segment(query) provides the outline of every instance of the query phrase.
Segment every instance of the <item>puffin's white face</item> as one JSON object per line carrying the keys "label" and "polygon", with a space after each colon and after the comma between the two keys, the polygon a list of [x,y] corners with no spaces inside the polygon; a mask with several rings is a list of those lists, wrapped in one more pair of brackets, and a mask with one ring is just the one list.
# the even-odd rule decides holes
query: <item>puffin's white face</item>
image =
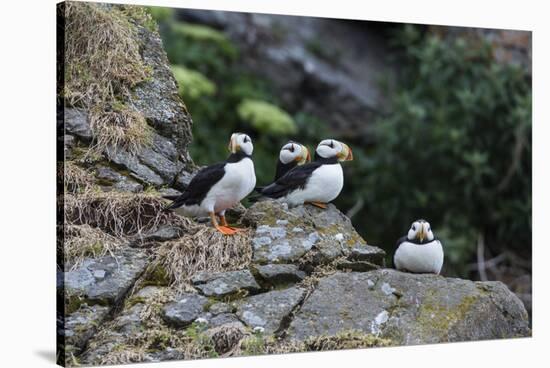
{"label": "puffin's white face", "polygon": [[230,139],[228,147],[229,151],[234,154],[240,151],[244,153],[249,156],[252,155],[253,150],[253,146],[251,138],[247,134],[241,133],[233,133]]}
{"label": "puffin's white face", "polygon": [[317,147],[316,152],[318,155],[324,158],[328,158],[337,157],[338,161],[349,161],[353,160],[353,156],[352,151],[349,146],[336,140],[332,139],[328,139],[321,141]]}
{"label": "puffin's white face", "polygon": [[411,226],[406,237],[410,240],[416,240],[422,242],[426,241],[429,242],[434,239],[434,235],[428,222],[424,220],[416,220]]}
{"label": "puffin's white face", "polygon": [[295,142],[289,142],[282,147],[280,153],[279,158],[282,163],[287,164],[293,161],[295,161],[300,165],[310,161],[310,156],[308,148],[305,146]]}

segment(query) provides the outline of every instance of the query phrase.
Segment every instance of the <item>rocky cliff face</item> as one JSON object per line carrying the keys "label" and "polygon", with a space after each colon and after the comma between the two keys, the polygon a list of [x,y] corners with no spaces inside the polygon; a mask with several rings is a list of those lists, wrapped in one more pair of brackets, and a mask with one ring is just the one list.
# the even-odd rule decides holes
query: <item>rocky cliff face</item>
{"label": "rocky cliff face", "polygon": [[500,282],[474,282],[433,275],[412,275],[384,268],[385,251],[366,243],[355,230],[348,218],[331,204],[325,211],[306,205],[291,209],[272,201],[258,202],[250,208],[236,207],[229,215],[230,219],[247,230],[232,237],[224,237],[209,226],[160,211],[164,203],[159,194],[184,188],[192,174],[193,164],[186,151],[191,138],[191,119],[179,97],[157,32],[146,27],[143,18],[125,8],[100,7],[100,16],[115,15],[125,20],[150,76],[133,87],[124,104],[144,118],[151,130],[149,143],[132,150],[108,145],[99,153],[93,150],[99,136],[89,106],[66,104],[64,111],[64,147],[67,159],[64,169],[63,200],[65,215],[60,224],[58,295],[61,300],[58,321],[60,341],[66,345],[59,361],[66,364],[104,364],[381,346],[476,340],[530,336],[528,317],[521,301]]}

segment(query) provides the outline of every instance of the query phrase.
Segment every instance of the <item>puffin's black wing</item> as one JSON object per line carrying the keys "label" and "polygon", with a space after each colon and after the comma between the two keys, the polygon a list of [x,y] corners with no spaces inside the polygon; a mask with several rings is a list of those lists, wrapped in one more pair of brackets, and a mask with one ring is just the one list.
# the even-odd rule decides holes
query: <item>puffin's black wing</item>
{"label": "puffin's black wing", "polygon": [[400,245],[402,243],[408,240],[407,237],[408,236],[404,236],[400,238],[399,238],[396,243],[393,254],[392,259],[394,269],[395,267],[395,256],[396,252]]}
{"label": "puffin's black wing", "polygon": [[189,205],[200,204],[207,194],[210,189],[224,176],[226,162],[212,165],[202,169],[193,177],[186,189],[181,195],[174,199],[172,203],[164,209],[172,209],[180,207],[183,205]]}
{"label": "puffin's black wing", "polygon": [[289,171],[297,166],[297,162],[295,161],[294,160],[286,164],[278,160],[277,163],[275,176],[274,181],[278,180],[280,178],[286,174]]}
{"label": "puffin's black wing", "polygon": [[295,167],[273,183],[261,190],[262,195],[272,198],[279,198],[284,196],[296,189],[303,188],[314,171],[322,165],[320,162],[314,162]]}

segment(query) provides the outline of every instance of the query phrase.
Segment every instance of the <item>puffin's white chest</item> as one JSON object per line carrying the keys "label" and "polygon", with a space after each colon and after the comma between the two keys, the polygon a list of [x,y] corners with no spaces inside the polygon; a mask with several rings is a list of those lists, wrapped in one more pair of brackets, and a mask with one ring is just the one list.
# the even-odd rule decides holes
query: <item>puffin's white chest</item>
{"label": "puffin's white chest", "polygon": [[406,242],[401,243],[395,253],[394,258],[395,267],[400,270],[405,270],[417,273],[432,273],[439,274],[443,265],[444,255],[442,246],[439,240],[435,240],[425,244],[416,244],[405,241]]}
{"label": "puffin's white chest", "polygon": [[331,164],[327,165],[323,165],[313,171],[304,188],[293,191],[286,196],[285,200],[289,205],[294,206],[313,201],[327,203],[337,198],[343,188],[344,182],[343,171],[340,164]]}
{"label": "puffin's white chest", "polygon": [[214,185],[208,193],[201,207],[208,211],[220,212],[235,205],[252,192],[256,184],[256,179],[254,165],[250,158],[246,158],[234,163],[227,163],[225,167],[225,174],[219,182]]}

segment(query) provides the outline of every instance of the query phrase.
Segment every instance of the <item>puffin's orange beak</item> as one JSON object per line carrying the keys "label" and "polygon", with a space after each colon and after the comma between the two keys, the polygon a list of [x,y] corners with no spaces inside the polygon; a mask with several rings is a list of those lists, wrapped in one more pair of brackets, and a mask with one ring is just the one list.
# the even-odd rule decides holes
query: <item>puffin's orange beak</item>
{"label": "puffin's orange beak", "polygon": [[344,144],[343,143],[343,147],[342,151],[337,154],[337,157],[339,161],[352,161],[353,159],[353,154],[351,149],[348,145]]}
{"label": "puffin's orange beak", "polygon": [[240,146],[236,143],[236,136],[237,135],[233,134],[230,139],[229,143],[228,144],[228,150],[233,154],[237,153],[240,150]]}
{"label": "puffin's orange beak", "polygon": [[295,161],[300,165],[311,161],[311,159],[309,151],[307,147],[303,145],[300,145],[301,150],[301,154],[300,155],[296,157]]}

